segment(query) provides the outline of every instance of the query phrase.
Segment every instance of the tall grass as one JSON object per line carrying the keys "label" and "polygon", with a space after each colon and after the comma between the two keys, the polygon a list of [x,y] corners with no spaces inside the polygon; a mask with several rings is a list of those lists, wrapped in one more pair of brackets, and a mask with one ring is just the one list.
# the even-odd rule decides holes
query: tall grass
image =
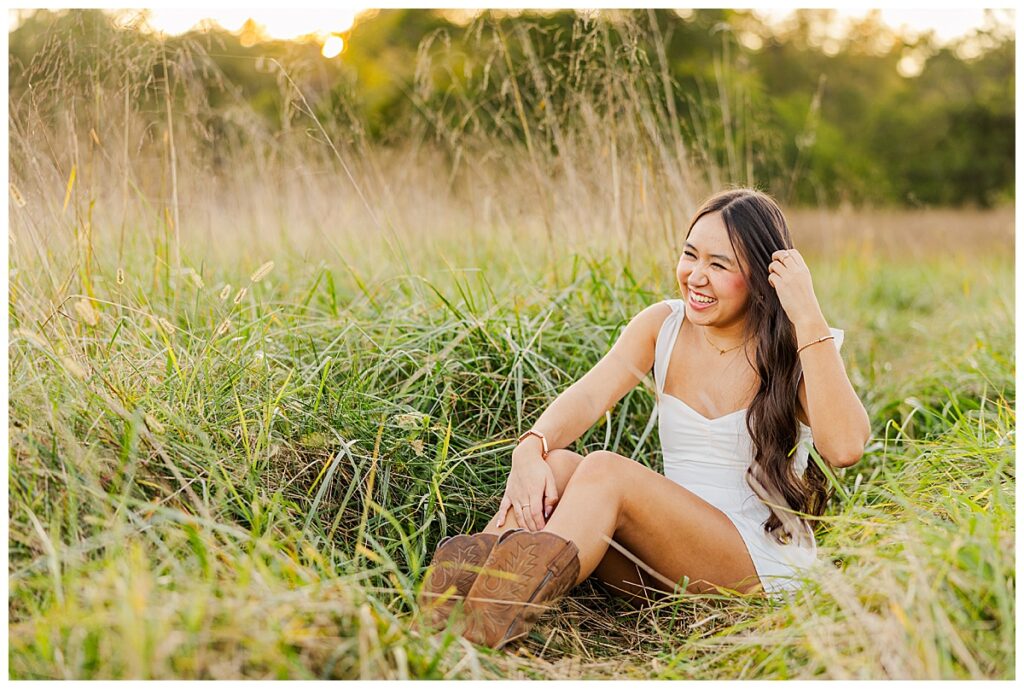
{"label": "tall grass", "polygon": [[[801,595],[779,607],[755,598],[683,595],[635,612],[586,582],[541,621],[517,653],[490,652],[449,633],[430,636],[416,631],[415,591],[427,559],[441,536],[482,528],[501,500],[513,439],[558,393],[596,363],[634,312],[675,292],[672,270],[690,204],[710,187],[707,169],[677,154],[669,108],[658,105],[661,71],[608,48],[608,25],[580,22],[577,50],[602,79],[562,91],[558,121],[527,105],[546,92],[524,28],[494,35],[497,78],[521,80],[494,109],[505,114],[487,127],[454,129],[444,109],[428,110],[441,144],[416,139],[385,149],[306,114],[301,136],[289,129],[272,144],[253,124],[250,143],[223,146],[218,174],[200,142],[207,105],[200,96],[202,46],[167,55],[172,81],[154,86],[130,77],[84,110],[56,46],[40,52],[36,95],[12,100],[10,302],[9,665],[16,678],[1012,678],[1014,663],[1014,380],[1009,212],[791,212],[799,247],[806,247],[820,301],[832,325],[847,330],[843,359],[873,421],[874,441],[860,464],[837,473],[840,488],[819,529],[820,562]],[[640,385],[574,445],[579,452],[610,448],[660,470],[660,448],[640,436],[653,400]],[[119,66],[164,64],[126,38]],[[518,149],[504,128],[516,122],[535,137]],[[282,94],[303,94],[315,114],[315,93],[282,78]],[[440,58],[424,47],[423,71]],[[140,106],[147,87],[159,109]],[[319,144],[302,139],[320,124]],[[950,235],[973,240],[950,248]]]}

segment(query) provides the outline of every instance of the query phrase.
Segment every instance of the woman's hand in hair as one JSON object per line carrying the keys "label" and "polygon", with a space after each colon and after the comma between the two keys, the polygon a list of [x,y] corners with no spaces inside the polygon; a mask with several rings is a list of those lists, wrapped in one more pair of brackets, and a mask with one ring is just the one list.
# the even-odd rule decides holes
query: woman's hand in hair
{"label": "woman's hand in hair", "polygon": [[774,251],[769,268],[768,281],[777,293],[784,311],[792,322],[796,325],[810,321],[824,320],[814,291],[810,272],[804,260],[798,251],[793,249]]}

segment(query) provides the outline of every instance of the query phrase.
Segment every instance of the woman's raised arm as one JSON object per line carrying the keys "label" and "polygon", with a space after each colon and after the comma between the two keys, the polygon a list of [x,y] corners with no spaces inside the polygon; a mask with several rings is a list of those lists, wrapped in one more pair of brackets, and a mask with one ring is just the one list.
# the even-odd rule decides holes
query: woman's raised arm
{"label": "woman's raised arm", "polygon": [[870,422],[866,411],[850,382],[837,348],[827,339],[831,334],[817,301],[808,267],[798,251],[791,249],[774,252],[769,269],[769,283],[775,288],[785,312],[794,325],[803,376],[798,392],[801,404],[806,412],[814,441],[823,458],[835,467],[848,467],[858,462],[870,437]]}

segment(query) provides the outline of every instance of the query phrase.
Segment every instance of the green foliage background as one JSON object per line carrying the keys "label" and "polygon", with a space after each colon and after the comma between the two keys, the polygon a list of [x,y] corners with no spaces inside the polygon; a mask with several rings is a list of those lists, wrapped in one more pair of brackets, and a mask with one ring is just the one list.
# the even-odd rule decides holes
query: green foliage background
{"label": "green foliage background", "polygon": [[[678,118],[687,149],[699,150],[734,181],[759,184],[788,204],[961,205],[991,206],[1014,199],[1014,36],[1011,28],[986,29],[965,40],[981,46],[980,56],[961,60],[962,44],[938,47],[930,35],[911,40],[892,33],[870,17],[852,27],[843,41],[822,40],[818,34],[830,10],[799,10],[788,28],[772,31],[747,10],[697,10],[685,19],[669,10],[631,10],[618,13],[660,33],[665,38],[663,63],[674,87],[673,105],[680,115],[700,113],[700,118]],[[309,108],[323,120],[348,127],[357,122],[373,142],[398,142],[423,125],[428,136],[444,137],[440,123],[457,124],[465,114],[452,106],[470,100],[484,112],[478,126],[494,125],[510,80],[499,78],[492,45],[500,42],[511,65],[523,65],[524,32],[543,72],[521,80],[519,98],[535,114],[559,104],[558,94],[589,68],[572,63],[582,34],[574,29],[575,11],[524,13],[516,17],[488,10],[461,26],[446,13],[432,10],[384,10],[365,13],[344,36],[347,50],[334,60],[321,57],[318,44],[283,41],[249,42],[219,29],[166,38],[166,51],[194,56],[193,67],[208,76],[203,97],[212,107],[204,122],[210,149],[245,134],[232,126],[231,108],[240,99],[261,116],[260,126],[270,133],[287,130],[298,111],[268,60],[278,60],[309,95]],[[102,69],[114,45],[152,55],[161,38],[136,31],[133,23],[118,29],[101,10],[53,12],[39,10],[10,34],[10,89],[13,102],[25,98],[31,83],[52,66],[36,59],[45,46],[60,43],[60,62],[83,87],[99,82],[116,83],[123,75]],[[608,55],[637,50],[657,69],[658,51],[644,36],[634,36],[613,16],[606,34]],[[131,97],[151,103],[156,117],[163,63],[148,65],[154,79]],[[900,76],[896,66],[906,55],[927,58],[923,71],[913,79]],[[440,119],[425,125],[420,121],[428,111]],[[487,119],[488,102],[498,109]],[[526,144],[523,130],[511,133]]]}

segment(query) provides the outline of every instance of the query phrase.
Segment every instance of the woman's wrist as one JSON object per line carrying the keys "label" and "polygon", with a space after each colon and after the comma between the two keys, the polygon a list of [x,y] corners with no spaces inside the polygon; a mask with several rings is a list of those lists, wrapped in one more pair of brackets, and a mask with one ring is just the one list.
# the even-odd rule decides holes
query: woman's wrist
{"label": "woman's wrist", "polygon": [[830,334],[831,332],[823,315],[820,313],[809,316],[794,323],[798,346],[817,338]]}
{"label": "woman's wrist", "polygon": [[526,438],[535,437],[540,440],[541,444],[542,455],[546,458],[549,451],[548,442],[546,436],[536,429],[530,429],[520,435],[517,440],[517,444],[522,443]]}
{"label": "woman's wrist", "polygon": [[517,445],[513,451],[512,455],[513,463],[521,462],[524,459],[528,460],[536,458],[545,461],[545,444],[541,436],[532,433],[521,436]]}

